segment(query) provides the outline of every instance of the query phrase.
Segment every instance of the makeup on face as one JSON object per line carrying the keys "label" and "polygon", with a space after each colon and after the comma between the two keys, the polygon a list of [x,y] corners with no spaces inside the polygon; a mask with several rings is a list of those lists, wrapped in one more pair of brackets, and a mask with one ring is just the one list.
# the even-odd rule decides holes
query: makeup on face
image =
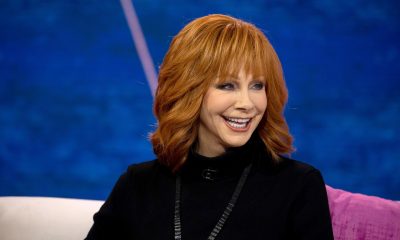
{"label": "makeup on face", "polygon": [[224,153],[226,148],[243,146],[249,140],[264,115],[267,104],[267,99],[264,80],[254,79],[252,74],[246,74],[242,69],[236,77],[230,77],[223,81],[217,80],[210,86],[205,95],[202,104],[200,116],[200,123],[198,137],[198,153],[207,156],[216,156]]}

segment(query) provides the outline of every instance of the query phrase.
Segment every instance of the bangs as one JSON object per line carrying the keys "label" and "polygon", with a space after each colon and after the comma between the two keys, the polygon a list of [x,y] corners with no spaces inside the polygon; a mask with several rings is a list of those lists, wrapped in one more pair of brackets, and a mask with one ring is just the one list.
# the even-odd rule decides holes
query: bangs
{"label": "bangs", "polygon": [[[215,68],[213,72],[218,72],[218,81],[223,81],[230,77],[238,77],[239,72],[243,69],[246,74],[251,74],[255,79],[267,81],[268,73],[268,52],[271,48],[270,44],[263,34],[253,26],[247,23],[242,23],[240,22],[226,26],[218,35],[216,42],[217,46],[214,53],[213,65]],[[243,26],[243,24],[249,25],[251,26]]]}

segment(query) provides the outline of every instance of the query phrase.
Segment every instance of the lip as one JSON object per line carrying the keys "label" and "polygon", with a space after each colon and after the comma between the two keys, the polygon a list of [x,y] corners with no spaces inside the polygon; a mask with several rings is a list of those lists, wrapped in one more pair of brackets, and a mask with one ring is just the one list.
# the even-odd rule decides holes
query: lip
{"label": "lip", "polygon": [[230,125],[227,121],[225,117],[222,117],[224,122],[228,128],[235,132],[245,132],[249,130],[251,126],[253,118],[250,118],[250,119],[245,128],[235,128]]}

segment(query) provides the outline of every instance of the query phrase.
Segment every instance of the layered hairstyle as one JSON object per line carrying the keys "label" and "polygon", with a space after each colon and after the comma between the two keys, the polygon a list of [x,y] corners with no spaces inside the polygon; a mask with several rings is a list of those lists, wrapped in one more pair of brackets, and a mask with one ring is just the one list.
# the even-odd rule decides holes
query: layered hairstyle
{"label": "layered hairstyle", "polygon": [[173,39],[162,63],[160,68],[154,106],[154,113],[158,121],[157,129],[151,135],[153,149],[160,162],[175,172],[184,164],[191,146],[196,143],[198,134],[200,110],[204,96],[211,85],[217,79],[223,80],[232,75],[236,76],[241,69],[254,76],[264,78],[266,82],[265,89],[268,102],[266,111],[254,134],[258,134],[274,161],[279,161],[282,154],[287,154],[293,151],[292,138],[283,114],[288,95],[279,58],[265,35],[256,27],[248,22],[225,15],[213,14],[193,20],[182,29]]}

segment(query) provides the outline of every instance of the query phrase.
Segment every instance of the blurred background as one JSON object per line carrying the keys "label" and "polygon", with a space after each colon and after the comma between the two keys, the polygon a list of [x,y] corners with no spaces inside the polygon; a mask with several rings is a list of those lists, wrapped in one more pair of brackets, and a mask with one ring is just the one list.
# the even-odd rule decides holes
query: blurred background
{"label": "blurred background", "polygon": [[[129,164],[154,159],[151,146],[147,139],[148,133],[154,129],[155,119],[152,114],[152,96],[120,2],[87,0],[83,1],[3,0],[0,4],[0,195],[72,197],[76,198],[105,199],[118,177]],[[326,0],[302,1],[296,0],[222,1],[208,0],[198,1],[134,0],[134,5],[152,58],[157,70],[172,38],[184,25],[195,18],[213,13],[227,14],[252,22],[263,30],[274,46],[282,62],[289,91],[289,100],[286,113],[297,150],[291,157],[311,164],[320,169],[327,184],[335,188],[393,199],[400,200],[400,6],[398,0]]]}

